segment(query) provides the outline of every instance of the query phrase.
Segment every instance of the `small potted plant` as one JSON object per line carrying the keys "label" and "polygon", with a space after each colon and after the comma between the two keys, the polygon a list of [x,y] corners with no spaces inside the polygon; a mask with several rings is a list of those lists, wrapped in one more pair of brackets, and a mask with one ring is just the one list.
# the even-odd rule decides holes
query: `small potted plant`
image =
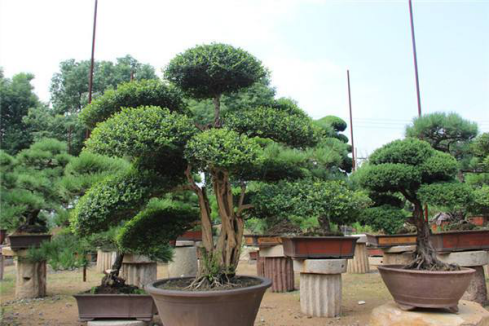
{"label": "small potted plant", "polygon": [[436,250],[433,244],[431,230],[424,216],[423,204],[429,201],[442,203],[447,198],[461,198],[467,196],[467,186],[458,182],[455,178],[457,170],[457,162],[451,155],[434,150],[428,143],[420,140],[408,138],[391,142],[377,150],[370,156],[368,164],[356,172],[360,182],[363,186],[371,191],[390,194],[401,193],[412,206],[412,215],[409,222],[416,226],[416,248],[414,261],[406,266],[378,266],[380,273],[390,292],[400,307],[404,309],[411,309],[415,307],[436,308],[447,308],[453,311],[457,311],[458,301],[468,286],[473,275],[474,270],[444,263],[437,258]]}

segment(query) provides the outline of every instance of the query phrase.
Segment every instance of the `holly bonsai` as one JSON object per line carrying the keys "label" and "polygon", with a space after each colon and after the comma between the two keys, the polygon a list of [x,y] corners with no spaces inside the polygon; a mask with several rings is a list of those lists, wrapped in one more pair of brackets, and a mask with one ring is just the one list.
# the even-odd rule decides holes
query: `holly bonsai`
{"label": "holly bonsai", "polygon": [[428,223],[424,218],[423,203],[437,204],[443,206],[452,201],[466,202],[470,196],[470,189],[465,185],[457,181],[455,177],[457,172],[457,161],[450,154],[441,152],[432,148],[429,143],[411,138],[401,140],[396,140],[378,149],[371,155],[367,166],[363,167],[357,172],[359,181],[366,189],[379,193],[390,194],[401,193],[407,201],[411,203],[413,210],[409,222],[415,226],[417,231],[417,243],[414,261],[405,268],[411,269],[434,270],[449,270],[458,269],[457,266],[445,264],[438,259],[430,238],[431,233]]}
{"label": "holly bonsai", "polygon": [[[80,200],[72,217],[72,225],[79,234],[98,232],[128,220],[119,240],[133,249],[142,249],[152,241],[161,243],[173,238],[192,222],[185,218],[190,209],[175,201],[168,201],[155,209],[146,206],[150,199],[159,200],[168,195],[191,190],[197,197],[203,238],[204,263],[193,285],[197,287],[215,287],[232,282],[238,264],[244,229],[244,212],[252,207],[246,197],[248,182],[260,180],[271,182],[304,174],[304,167],[328,160],[328,146],[319,151],[309,149],[319,144],[324,133],[306,114],[289,101],[278,101],[268,106],[246,106],[242,109],[231,110],[223,116],[220,109],[220,100],[223,95],[235,94],[248,88],[266,76],[265,70],[257,59],[245,51],[223,44],[213,44],[194,47],[175,57],[166,68],[165,75],[172,85],[159,82],[131,82],[98,98],[81,113],[82,119],[94,129],[86,144],[86,150],[106,155],[130,158],[132,166],[130,171],[110,178],[90,189]],[[212,123],[194,121],[182,100],[182,94],[196,100],[212,99],[214,107]],[[215,197],[221,230],[217,238],[213,239],[210,195]],[[291,154],[295,154],[293,160],[286,160]]]}

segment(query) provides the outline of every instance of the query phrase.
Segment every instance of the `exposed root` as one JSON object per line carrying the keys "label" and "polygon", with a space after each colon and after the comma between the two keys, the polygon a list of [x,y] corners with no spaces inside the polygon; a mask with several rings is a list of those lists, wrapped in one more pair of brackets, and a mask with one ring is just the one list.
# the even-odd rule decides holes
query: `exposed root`
{"label": "exposed root", "polygon": [[417,253],[415,259],[409,264],[402,268],[406,269],[417,270],[436,271],[458,271],[462,269],[458,265],[445,263],[439,260],[436,256],[422,253]]}
{"label": "exposed root", "polygon": [[227,274],[222,274],[218,276],[209,276],[209,275],[197,277],[194,280],[190,285],[185,288],[187,290],[217,289],[220,288],[225,289],[229,289],[237,287],[236,280],[234,276],[231,277]]}

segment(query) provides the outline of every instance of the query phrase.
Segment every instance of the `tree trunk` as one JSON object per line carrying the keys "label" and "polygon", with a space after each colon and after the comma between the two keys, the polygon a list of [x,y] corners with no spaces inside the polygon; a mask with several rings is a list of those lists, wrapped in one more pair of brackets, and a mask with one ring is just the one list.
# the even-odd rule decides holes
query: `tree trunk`
{"label": "tree trunk", "polygon": [[101,285],[110,287],[111,286],[124,286],[125,282],[122,278],[119,277],[119,274],[122,267],[123,257],[124,259],[124,253],[118,251],[116,255],[116,258],[112,266],[110,273],[105,276],[102,280]]}
{"label": "tree trunk", "polygon": [[422,205],[418,200],[414,204],[413,221],[417,230],[417,239],[415,257],[413,262],[405,267],[407,269],[434,270],[456,270],[458,267],[441,262],[436,256],[436,252],[430,240],[431,232],[428,223],[424,218]]}
{"label": "tree trunk", "polygon": [[319,221],[321,228],[325,233],[329,233],[331,231],[331,227],[329,218],[325,216],[321,216],[319,219]]}
{"label": "tree trunk", "polygon": [[216,95],[213,99],[214,109],[214,127],[218,128],[221,126],[220,115],[220,95]]}

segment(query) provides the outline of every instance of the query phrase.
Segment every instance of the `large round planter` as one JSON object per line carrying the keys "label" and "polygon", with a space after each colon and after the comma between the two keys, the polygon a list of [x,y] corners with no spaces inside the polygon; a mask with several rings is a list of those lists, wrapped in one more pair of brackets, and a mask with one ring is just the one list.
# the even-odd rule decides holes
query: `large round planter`
{"label": "large round planter", "polygon": [[160,280],[146,286],[145,290],[153,297],[163,324],[169,326],[253,326],[263,296],[267,288],[271,286],[271,280],[260,277],[251,277],[262,281],[259,285],[243,288],[218,291],[200,291],[168,290],[157,288],[162,284],[175,278]]}
{"label": "large round planter", "polygon": [[384,282],[395,301],[402,309],[409,310],[416,307],[427,308],[447,308],[453,311],[458,311],[458,302],[466,290],[475,272],[474,269],[464,268],[460,271],[434,271],[412,270],[402,269],[402,265],[388,265],[384,266],[378,266],[378,269]]}

